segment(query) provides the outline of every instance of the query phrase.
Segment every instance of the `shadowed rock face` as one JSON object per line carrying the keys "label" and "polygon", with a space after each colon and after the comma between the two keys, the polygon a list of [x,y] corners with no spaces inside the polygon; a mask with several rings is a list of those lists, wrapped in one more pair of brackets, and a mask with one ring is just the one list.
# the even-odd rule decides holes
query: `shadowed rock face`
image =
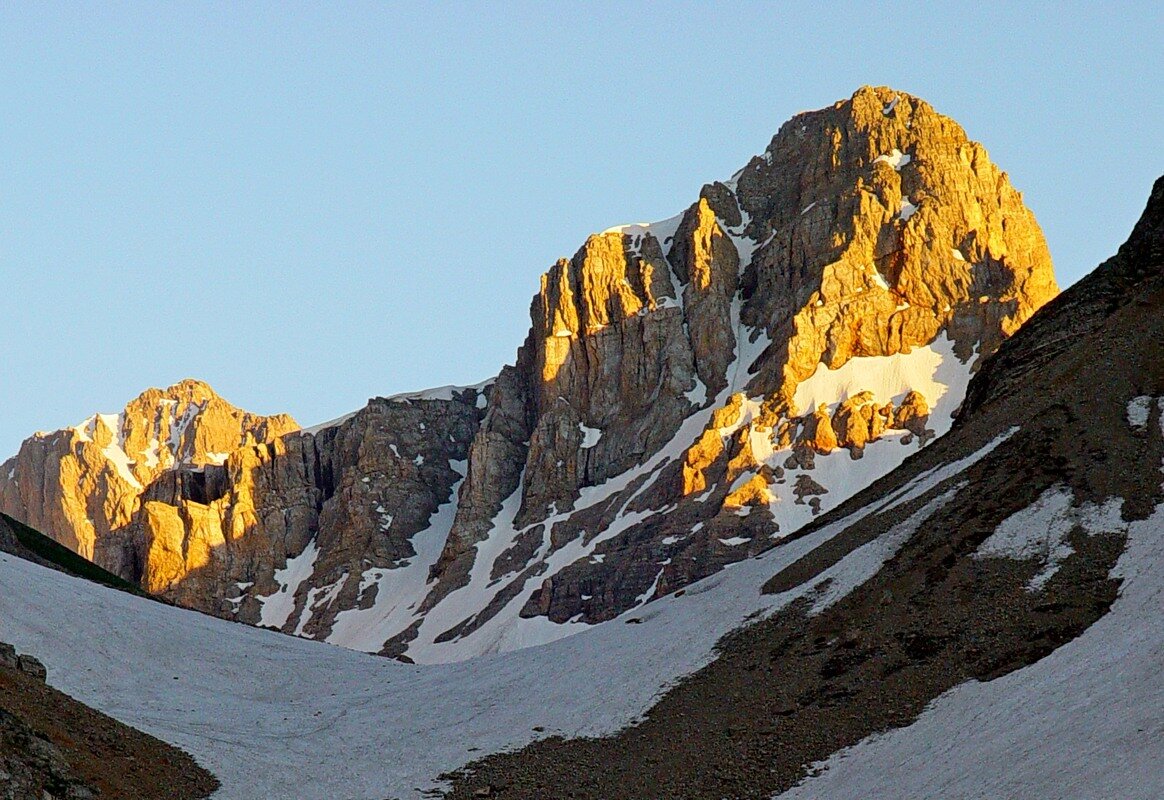
{"label": "shadowed rock face", "polygon": [[[531,329],[515,361],[487,386],[381,401],[319,433],[287,435],[234,451],[221,465],[161,474],[127,506],[93,554],[120,573],[195,608],[363,649],[427,660],[445,660],[536,643],[618,614],[767,548],[891,469],[948,427],[972,368],[1057,291],[1042,233],[1018,193],[958,125],[916,98],[884,88],[862,88],[849,100],[795,117],[731,180],[706,185],[690,207],[670,220],[597,233],[545,274],[531,305]],[[32,497],[50,532],[69,542],[43,510],[57,501]]]}

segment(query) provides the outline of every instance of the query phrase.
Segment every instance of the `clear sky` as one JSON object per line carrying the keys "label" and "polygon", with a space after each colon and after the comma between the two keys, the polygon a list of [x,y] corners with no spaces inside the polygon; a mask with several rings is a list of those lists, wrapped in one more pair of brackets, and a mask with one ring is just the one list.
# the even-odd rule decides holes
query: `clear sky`
{"label": "clear sky", "polygon": [[962,124],[1010,175],[1043,225],[1063,286],[1086,273],[1124,241],[1164,163],[1164,4],[972,4],[662,3],[626,4],[38,3],[0,3],[0,460],[33,431],[72,425],[95,411],[115,411],[146,387],[201,377],[232,402],[259,413],[290,412],[306,426],[354,410],[370,396],[484,379],[511,361],[527,330],[529,301],[545,268],[578,248],[588,233],[617,224],[670,217],[694,200],[702,183],[731,176],[792,114],[846,98],[861,84],[885,84],[921,96]]}

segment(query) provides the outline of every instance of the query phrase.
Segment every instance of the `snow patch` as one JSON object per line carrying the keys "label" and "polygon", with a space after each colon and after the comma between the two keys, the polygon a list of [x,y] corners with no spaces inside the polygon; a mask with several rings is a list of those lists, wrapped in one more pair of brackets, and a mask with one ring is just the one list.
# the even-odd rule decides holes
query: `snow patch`
{"label": "snow patch", "polygon": [[160,463],[160,442],[156,437],[152,437],[149,442],[146,449],[141,452],[146,467],[152,469]]}
{"label": "snow patch", "polygon": [[1146,430],[1148,422],[1151,405],[1153,398],[1149,396],[1145,395],[1135,397],[1128,401],[1126,411],[1128,423],[1134,429],[1140,431]]}
{"label": "snow patch", "polygon": [[707,387],[700,378],[696,375],[694,387],[683,395],[691,404],[697,407],[701,407],[707,402]]}
{"label": "snow patch", "polygon": [[111,432],[111,441],[102,448],[101,452],[114,469],[120,478],[139,491],[144,488],[132,472],[131,467],[136,464],[136,460],[130,459],[124,448],[124,414],[96,414],[72,429],[78,433],[81,441],[92,442],[99,422]]}
{"label": "snow patch", "polygon": [[899,149],[895,148],[889,154],[881,155],[874,159],[874,163],[884,162],[891,166],[896,171],[900,171],[902,167],[910,163],[912,159],[910,155],[902,153]]}
{"label": "snow patch", "polygon": [[915,348],[910,352],[884,356],[852,357],[837,369],[831,370],[823,363],[819,363],[814,374],[799,384],[794,395],[794,403],[801,414],[814,410],[822,403],[833,408],[842,401],[862,391],[870,391],[879,405],[889,402],[900,403],[912,389],[920,392],[932,408],[951,392],[963,397],[969,377],[969,368],[959,362],[953,351],[954,344],[944,333],[930,345]]}
{"label": "snow patch", "polygon": [[450,385],[432,388],[418,392],[395,394],[384,399],[389,402],[440,401],[451,401],[455,399],[453,395],[459,395],[469,391],[473,391],[479,394],[489,387],[495,382],[495,378],[490,378],[475,384],[462,386]]}
{"label": "snow patch", "polygon": [[319,552],[316,541],[313,539],[298,556],[288,559],[284,568],[274,572],[274,579],[280,586],[275,592],[269,595],[255,597],[261,603],[260,616],[260,624],[268,627],[282,628],[288,621],[295,608],[295,596],[301,584],[312,575]]}
{"label": "snow patch", "polygon": [[[834,409],[838,403],[858,392],[869,390],[878,404],[901,400],[911,389],[921,391],[930,405],[929,427],[938,435],[946,433],[952,423],[952,413],[962,401],[970,376],[970,365],[961,363],[953,353],[953,343],[943,335],[929,346],[891,357],[854,358],[835,371],[820,365],[814,375],[800,384],[793,402],[804,412],[823,404]],[[826,489],[826,494],[819,496],[821,510],[834,508],[901,464],[921,443],[905,448],[901,443],[906,431],[889,430],[880,438],[866,445],[862,459],[853,460],[847,449],[839,448],[830,453],[816,456],[812,471],[788,469],[785,480],[769,485],[769,509],[778,528],[771,537],[779,540],[813,520],[816,515],[812,506],[798,499],[794,490],[801,474],[811,478]],[[749,430],[749,444],[756,461],[783,468],[791,449],[776,447],[771,430],[754,426]],[[740,420],[721,432],[725,437],[754,421],[760,412],[762,398],[743,398]]]}
{"label": "snow patch", "polygon": [[579,429],[583,436],[581,447],[583,449],[588,449],[597,445],[601,438],[603,433],[601,429],[589,427],[579,422]]}
{"label": "snow patch", "polygon": [[635,599],[634,607],[640,607],[656,596],[659,582],[664,572],[665,567],[658,571],[649,587]]}
{"label": "snow patch", "polygon": [[613,233],[632,235],[643,232],[649,228],[650,222],[639,222],[613,226],[602,231],[602,235]]}
{"label": "snow patch", "polygon": [[672,238],[683,218],[682,213],[661,221],[655,222],[641,222],[614,226],[603,231],[603,234],[616,233],[636,237],[636,247],[641,246],[641,238],[649,234],[657,240],[663,250],[666,254],[668,241]]}
{"label": "snow patch", "polygon": [[977,558],[1000,557],[1025,560],[1033,559],[1042,564],[1042,568],[1028,583],[1027,590],[1033,592],[1040,591],[1074,550],[1067,540],[1073,530],[1080,529],[1089,535],[1121,531],[1124,526],[1121,519],[1122,498],[1111,498],[1101,507],[1089,502],[1077,507],[1073,504],[1074,496],[1072,490],[1058,485],[1046,490],[1033,504],[1003,521],[991,536],[982,542],[975,554]]}
{"label": "snow patch", "polygon": [[344,423],[357,415],[359,412],[358,410],[343,415],[330,421],[306,428],[300,429],[299,434],[313,435],[317,434],[324,430],[340,426]]}

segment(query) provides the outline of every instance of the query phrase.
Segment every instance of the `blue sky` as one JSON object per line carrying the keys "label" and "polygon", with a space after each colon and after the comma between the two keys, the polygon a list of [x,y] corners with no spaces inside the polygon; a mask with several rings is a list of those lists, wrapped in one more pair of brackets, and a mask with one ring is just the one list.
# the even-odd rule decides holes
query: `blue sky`
{"label": "blue sky", "polygon": [[763,148],[788,116],[847,97],[861,84],[884,84],[919,95],[960,122],[1010,175],[1043,225],[1063,285],[1087,272],[1123,242],[1164,164],[1164,12],[1160,3],[955,5],[937,4],[617,4],[9,4],[0,11],[0,459],[33,431],[71,425],[95,411],[114,411],[146,387],[201,377],[232,402],[258,412],[290,411],[306,426],[354,410],[370,396],[484,379],[512,360],[527,330],[529,301],[545,268],[576,250],[588,233],[616,224],[669,217],[691,203],[704,182],[726,178]]}

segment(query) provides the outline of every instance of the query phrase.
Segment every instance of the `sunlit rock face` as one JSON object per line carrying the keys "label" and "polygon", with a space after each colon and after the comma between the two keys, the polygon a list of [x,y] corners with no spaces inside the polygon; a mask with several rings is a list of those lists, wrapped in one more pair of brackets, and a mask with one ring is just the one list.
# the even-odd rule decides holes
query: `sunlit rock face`
{"label": "sunlit rock face", "polygon": [[[309,609],[322,597],[339,608],[356,606],[371,594],[358,577],[371,570],[420,569],[413,537],[429,526],[440,506],[450,507],[465,470],[468,448],[483,413],[477,388],[450,393],[447,399],[375,400],[342,423],[319,430],[286,435],[264,446],[241,448],[230,455],[211,481],[220,489],[197,498],[185,472],[155,483],[143,500],[142,512],[113,539],[109,551],[119,553],[121,573],[184,605],[254,623],[282,627],[294,621],[292,630],[312,636],[329,617],[313,620]],[[301,580],[288,592],[280,588]],[[306,594],[296,596],[300,584]]]}
{"label": "sunlit rock face", "polygon": [[235,408],[201,381],[185,380],[164,390],[148,389],[116,414],[95,414],[76,426],[49,433],[38,433],[24,442],[17,455],[0,465],[0,509],[49,534],[85,557],[96,560],[107,537],[130,522],[141,509],[143,497],[154,482],[179,470],[199,475],[224,463],[229,454],[245,446],[276,441],[280,436],[299,427],[289,415],[260,416]]}
{"label": "sunlit rock face", "polygon": [[[424,661],[449,660],[544,642],[613,618],[767,548],[887,472],[949,427],[975,366],[1057,291],[1043,235],[1017,191],[959,126],[919,99],[885,88],[862,88],[852,98],[787,121],[764,151],[728,180],[707,185],[687,210],[664,222],[621,226],[590,237],[574,256],[550,267],[531,306],[531,328],[515,362],[487,384],[373,401],[358,413],[315,432],[290,434],[234,449],[222,464],[149,476],[95,556],[151,589],[195,608],[351,647]],[[57,537],[56,494],[29,498]]]}

